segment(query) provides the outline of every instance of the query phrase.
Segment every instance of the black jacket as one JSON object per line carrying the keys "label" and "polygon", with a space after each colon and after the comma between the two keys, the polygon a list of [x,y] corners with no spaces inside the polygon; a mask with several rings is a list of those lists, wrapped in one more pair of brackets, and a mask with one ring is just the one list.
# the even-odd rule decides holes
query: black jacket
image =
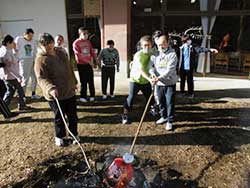
{"label": "black jacket", "polygon": [[0,68],[5,67],[5,62],[4,64],[1,57],[0,59]]}

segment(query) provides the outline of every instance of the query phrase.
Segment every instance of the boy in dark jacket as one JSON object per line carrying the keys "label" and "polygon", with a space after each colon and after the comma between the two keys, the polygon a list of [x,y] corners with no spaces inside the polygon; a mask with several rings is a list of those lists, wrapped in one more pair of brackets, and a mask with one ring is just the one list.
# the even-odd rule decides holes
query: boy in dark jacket
{"label": "boy in dark jacket", "polygon": [[185,95],[185,91],[184,93],[185,87],[185,83],[187,79],[188,89],[188,94],[187,92],[188,97],[193,98],[194,96],[194,86],[193,75],[195,59],[195,54],[197,53],[208,52],[217,53],[219,52],[215,49],[211,48],[210,49],[201,47],[193,47],[191,44],[192,42],[188,35],[184,35],[182,38],[182,42],[183,42],[182,46],[180,46],[179,65],[178,69],[180,78],[180,90],[183,95]]}
{"label": "boy in dark jacket", "polygon": [[114,98],[115,97],[114,93],[115,81],[115,68],[117,68],[117,72],[119,72],[119,64],[120,66],[118,49],[114,48],[114,41],[112,40],[108,40],[107,43],[107,48],[102,49],[98,57],[98,58],[101,63],[102,84],[102,86],[103,100],[107,99],[107,88],[108,78],[110,81],[110,94],[111,98]]}

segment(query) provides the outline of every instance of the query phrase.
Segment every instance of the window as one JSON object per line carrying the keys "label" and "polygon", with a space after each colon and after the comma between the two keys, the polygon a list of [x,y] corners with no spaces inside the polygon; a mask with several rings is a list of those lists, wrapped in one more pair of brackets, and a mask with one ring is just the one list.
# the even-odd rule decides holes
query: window
{"label": "window", "polygon": [[162,1],[163,0],[134,0],[132,3],[132,12],[135,13],[150,13],[157,12],[161,11]]}
{"label": "window", "polygon": [[166,0],[166,4],[167,10],[172,11],[185,11],[200,10],[199,0]]}
{"label": "window", "polygon": [[250,8],[250,1],[248,0],[221,0],[220,10],[249,10]]}
{"label": "window", "polygon": [[66,7],[67,15],[72,14],[83,14],[83,1],[81,0],[66,0]]}

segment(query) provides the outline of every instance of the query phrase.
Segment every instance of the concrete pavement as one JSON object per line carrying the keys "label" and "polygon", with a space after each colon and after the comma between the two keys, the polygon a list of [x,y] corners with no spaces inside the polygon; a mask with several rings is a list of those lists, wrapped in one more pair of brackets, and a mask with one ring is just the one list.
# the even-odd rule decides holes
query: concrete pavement
{"label": "concrete pavement", "polygon": [[[236,91],[242,93],[242,92],[246,93],[241,98],[249,99],[250,101],[250,81],[247,79],[224,78],[223,78],[213,77],[195,77],[194,79],[195,91],[199,92],[204,91],[221,91],[225,90],[225,97],[228,92],[228,96],[230,96],[230,98],[234,98],[233,95],[229,92]],[[129,79],[123,74],[122,73],[118,73],[116,74],[115,85],[115,94],[119,94],[126,95],[128,94]],[[99,71],[95,71],[95,86],[97,95],[101,95],[101,74]],[[179,81],[177,84],[177,91],[179,91]],[[76,72],[77,77],[79,80],[78,72]],[[240,97],[235,97],[235,98],[239,98]]]}

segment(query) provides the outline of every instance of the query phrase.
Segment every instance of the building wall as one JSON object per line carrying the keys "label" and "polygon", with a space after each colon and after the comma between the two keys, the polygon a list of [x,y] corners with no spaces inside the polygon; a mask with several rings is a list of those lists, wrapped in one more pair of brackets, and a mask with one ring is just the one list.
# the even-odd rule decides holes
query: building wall
{"label": "building wall", "polygon": [[115,46],[118,50],[120,54],[121,64],[121,72],[125,77],[127,74],[127,65],[130,58],[129,56],[130,42],[130,21],[131,17],[130,10],[130,5],[131,7],[130,1],[124,0],[101,0],[102,4],[101,7],[102,31],[101,30],[102,36],[102,47],[106,47],[106,41],[111,39],[115,41]]}
{"label": "building wall", "polygon": [[65,41],[68,42],[67,31],[66,15],[65,6],[65,0],[1,0],[0,5],[0,21],[2,33],[4,34],[8,33],[14,35],[22,35],[27,27],[32,27],[35,32],[35,37],[37,40],[39,33],[48,32],[54,36],[60,33],[65,37]]}

